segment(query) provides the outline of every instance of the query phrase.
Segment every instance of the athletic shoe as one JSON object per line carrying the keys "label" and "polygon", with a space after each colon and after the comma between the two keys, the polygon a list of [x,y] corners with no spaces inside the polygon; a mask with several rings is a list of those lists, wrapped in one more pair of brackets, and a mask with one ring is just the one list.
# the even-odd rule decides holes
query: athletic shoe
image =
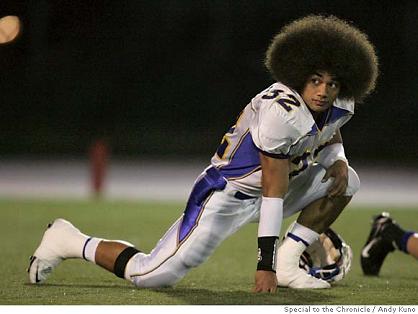
{"label": "athletic shoe", "polygon": [[361,266],[364,274],[372,276],[378,276],[380,270],[386,256],[391,252],[395,250],[395,248],[391,240],[386,238],[381,232],[390,225],[394,224],[394,223],[388,212],[384,212],[379,215],[374,217],[372,221],[372,228],[370,232],[369,236],[362,250],[361,255]]}
{"label": "athletic shoe", "polygon": [[81,257],[83,245],[87,236],[84,235],[69,222],[63,219],[57,219],[51,224],[49,224],[47,229],[44,234],[40,244],[34,253],[30,258],[30,263],[27,270],[29,274],[29,279],[31,283],[42,283],[62,261],[67,258]]}
{"label": "athletic shoe", "polygon": [[306,248],[302,242],[298,242],[287,237],[278,248],[276,254],[276,275],[279,287],[287,287],[295,289],[322,289],[331,287],[329,283],[321,279],[315,277],[307,273],[306,271],[299,268],[300,253]]}

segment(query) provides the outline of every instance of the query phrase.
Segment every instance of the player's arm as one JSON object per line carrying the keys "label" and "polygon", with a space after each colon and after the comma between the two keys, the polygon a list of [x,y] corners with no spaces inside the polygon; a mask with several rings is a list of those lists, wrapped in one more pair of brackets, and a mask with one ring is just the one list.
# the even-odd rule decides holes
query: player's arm
{"label": "player's arm", "polygon": [[333,137],[325,148],[321,150],[319,155],[318,162],[326,168],[326,173],[322,181],[322,182],[326,182],[329,178],[334,178],[333,182],[328,190],[328,197],[341,196],[345,194],[348,184],[348,161],[345,155],[344,151],[343,142],[340,130],[338,129]]}
{"label": "player's arm", "polygon": [[258,232],[258,241],[259,257],[255,279],[255,292],[275,292],[277,288],[277,281],[274,262],[277,242],[280,231],[283,218],[283,199],[288,189],[289,162],[288,159],[280,159],[268,156],[260,152],[262,172],[262,189],[263,193],[262,202],[260,210],[260,216]]}
{"label": "player's arm", "polygon": [[279,198],[283,198],[288,191],[289,173],[289,158],[280,158],[270,157],[260,152],[260,156],[262,171],[262,192],[264,197]]}

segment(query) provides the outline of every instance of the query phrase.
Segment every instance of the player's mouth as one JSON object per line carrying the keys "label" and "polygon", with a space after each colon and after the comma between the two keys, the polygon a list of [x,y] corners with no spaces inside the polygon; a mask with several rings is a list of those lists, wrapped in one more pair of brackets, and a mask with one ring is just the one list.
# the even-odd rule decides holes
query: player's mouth
{"label": "player's mouth", "polygon": [[312,102],[317,106],[323,107],[328,105],[328,101],[322,100],[320,100],[312,99]]}

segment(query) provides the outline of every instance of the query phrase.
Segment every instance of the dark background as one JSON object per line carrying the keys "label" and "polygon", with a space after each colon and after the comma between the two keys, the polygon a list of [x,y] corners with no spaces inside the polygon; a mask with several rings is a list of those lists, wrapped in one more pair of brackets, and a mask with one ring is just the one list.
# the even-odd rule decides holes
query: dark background
{"label": "dark background", "polygon": [[84,156],[93,141],[102,137],[108,142],[114,156],[157,158],[178,158],[211,157],[223,134],[234,121],[236,116],[254,95],[273,82],[263,65],[264,53],[271,39],[286,23],[311,13],[333,14],[350,21],[368,34],[378,53],[381,73],[376,91],[359,106],[353,119],[342,131],[348,156],[352,161],[389,162],[393,164],[412,164],[418,157],[418,109],[417,105],[418,77],[418,1],[258,1],[209,1],[195,0],[159,1],[8,1],[0,0],[0,15],[20,15],[24,26],[22,34],[14,43],[0,46],[0,155],[4,157],[27,156]]}

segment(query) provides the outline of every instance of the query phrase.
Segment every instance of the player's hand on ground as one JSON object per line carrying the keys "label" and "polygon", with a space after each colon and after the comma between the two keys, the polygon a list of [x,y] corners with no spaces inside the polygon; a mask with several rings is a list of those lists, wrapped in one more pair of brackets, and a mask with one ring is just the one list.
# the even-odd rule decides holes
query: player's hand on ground
{"label": "player's hand on ground", "polygon": [[268,271],[258,270],[257,272],[256,270],[255,281],[255,286],[253,290],[253,292],[257,292],[255,293],[262,292],[275,293],[277,289],[277,280],[276,275],[273,271]]}
{"label": "player's hand on ground", "polygon": [[348,166],[346,162],[338,159],[335,163],[328,168],[322,182],[328,181],[331,177],[334,178],[331,185],[328,190],[328,197],[332,198],[338,196],[342,196],[345,194],[348,184]]}

